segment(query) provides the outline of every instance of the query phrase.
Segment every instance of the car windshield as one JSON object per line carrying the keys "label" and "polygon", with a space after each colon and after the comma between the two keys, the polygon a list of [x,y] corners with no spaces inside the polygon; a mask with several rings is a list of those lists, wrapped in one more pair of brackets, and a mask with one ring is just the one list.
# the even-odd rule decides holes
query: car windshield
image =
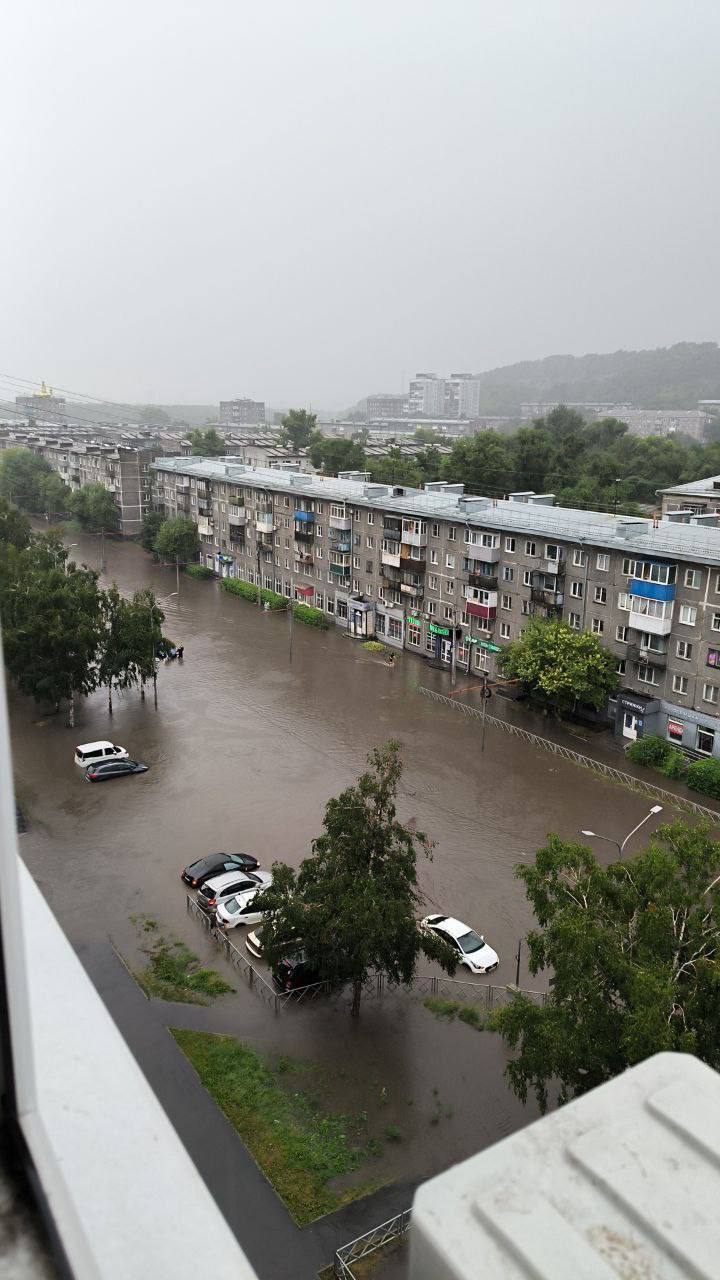
{"label": "car windshield", "polygon": [[483,937],[476,934],[472,929],[464,934],[459,936],[457,940],[461,950],[465,954],[470,954],[480,949],[485,945]]}
{"label": "car windshield", "polygon": [[223,909],[227,911],[230,914],[236,914],[241,910],[242,904],[237,897],[233,897],[223,902]]}

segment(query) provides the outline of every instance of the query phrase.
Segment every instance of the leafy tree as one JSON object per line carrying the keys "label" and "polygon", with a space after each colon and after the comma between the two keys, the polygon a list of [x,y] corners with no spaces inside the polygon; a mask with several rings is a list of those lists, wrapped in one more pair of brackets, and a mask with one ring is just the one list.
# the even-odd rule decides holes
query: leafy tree
{"label": "leafy tree", "polygon": [[308,446],[315,433],[317,420],[317,415],[311,413],[304,409],[291,409],[281,418],[282,429],[280,436],[280,441],[283,445],[297,450]]}
{"label": "leafy tree", "polygon": [[373,480],[383,483],[394,485],[406,485],[412,487],[420,487],[423,478],[421,470],[414,458],[403,455],[398,447],[392,447],[385,457],[372,458],[367,460],[367,467]]}
{"label": "leafy tree", "polygon": [[119,524],[119,510],[111,493],[101,483],[90,483],[71,493],[68,504],[70,512],[83,528],[94,533],[103,533],[116,531]]}
{"label": "leafy tree", "polygon": [[313,466],[321,468],[324,474],[336,476],[341,470],[363,470],[365,465],[365,457],[362,445],[350,439],[338,438],[327,438],[317,432],[309,447],[309,455]]}
{"label": "leafy tree", "polygon": [[119,593],[115,583],[101,594],[101,605],[105,628],[101,643],[98,667],[98,684],[108,690],[108,711],[111,716],[113,709],[112,698],[113,690],[120,691],[131,687],[138,679],[133,643],[130,605]]}
{"label": "leafy tree", "polygon": [[155,542],[155,550],[166,560],[178,563],[184,563],[193,559],[199,550],[198,532],[196,522],[180,515],[164,521],[160,527]]}
{"label": "leafy tree", "polygon": [[326,803],[324,833],[313,842],[313,855],[303,861],[298,873],[282,863],[273,866],[273,883],[259,901],[267,913],[263,927],[263,947],[272,965],[301,939],[309,961],[325,979],[352,985],[352,1015],[358,1017],[363,984],[371,973],[382,973],[391,982],[410,982],[421,951],[453,971],[455,963],[451,949],[421,930],[416,919],[420,909],[416,869],[418,851],[428,857],[431,845],[425,833],[413,831],[396,817],[396,796],[402,769],[398,742],[391,741],[368,755],[370,769],[361,775],[357,783]]}
{"label": "leafy tree", "polygon": [[47,461],[29,449],[19,447],[5,450],[0,454],[0,495],[25,510],[38,513],[44,511],[42,484],[45,477],[52,473],[52,469]]}
{"label": "leafy tree", "polygon": [[154,511],[148,511],[143,519],[139,540],[141,545],[146,551],[151,553],[155,551],[155,545],[159,531],[166,518],[160,512]]}
{"label": "leafy tree", "polygon": [[42,478],[40,485],[41,498],[44,512],[47,516],[54,516],[63,515],[68,512],[71,495],[71,489],[57,472],[52,471]]}
{"label": "leafy tree", "polygon": [[679,822],[660,828],[647,849],[631,859],[602,868],[588,848],[550,836],[531,864],[516,867],[536,916],[538,926],[528,936],[531,973],[551,972],[549,1001],[540,1008],[521,994],[493,1017],[494,1024],[515,1054],[506,1071],[513,1089],[523,1101],[532,1087],[543,1110],[547,1105],[549,1085],[559,1081],[561,1102],[591,1089],[654,1053],[670,1050],[694,1053],[716,1069],[720,1066],[720,843],[709,838],[708,829]]}
{"label": "leafy tree", "polygon": [[512,478],[512,464],[509,444],[495,432],[482,432],[475,436],[457,441],[452,448],[451,454],[446,459],[443,478],[453,483],[462,482],[470,493],[501,494],[515,487]]}
{"label": "leafy tree", "polygon": [[8,543],[19,550],[29,546],[31,534],[31,526],[26,517],[20,512],[18,508],[4,498],[0,498],[0,543]]}
{"label": "leafy tree", "polygon": [[132,649],[134,660],[141,686],[142,697],[144,694],[144,685],[149,679],[153,682],[155,698],[157,702],[157,679],[158,651],[172,647],[170,640],[163,635],[162,628],[165,616],[152,590],[145,588],[133,594],[130,604],[131,611],[130,622],[132,630]]}
{"label": "leafy tree", "polygon": [[604,706],[608,696],[617,687],[616,658],[600,644],[597,636],[587,632],[576,632],[564,623],[534,619],[526,626],[522,638],[507,646],[498,657],[499,668],[506,677],[524,682],[530,693],[561,711],[573,710],[578,703],[590,704],[598,710]]}
{"label": "leafy tree", "polygon": [[430,445],[437,442],[437,434],[432,427],[418,426],[413,435],[413,440],[418,443],[426,444]]}
{"label": "leafy tree", "polygon": [[212,457],[225,455],[227,451],[227,445],[225,439],[211,426],[206,430],[196,429],[189,432],[188,438],[192,446],[192,454],[198,456]]}

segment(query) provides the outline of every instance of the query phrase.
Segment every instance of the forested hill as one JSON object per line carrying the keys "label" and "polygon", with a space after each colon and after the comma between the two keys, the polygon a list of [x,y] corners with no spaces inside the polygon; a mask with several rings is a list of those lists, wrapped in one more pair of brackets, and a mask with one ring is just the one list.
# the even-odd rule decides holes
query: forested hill
{"label": "forested hill", "polygon": [[572,402],[599,401],[617,403],[630,402],[644,408],[694,408],[698,399],[720,398],[720,349],[715,342],[679,343],[667,348],[639,351],[621,351],[605,354],[588,354],[581,357],[557,355],[534,361],[526,361],[494,369],[482,374],[482,413],[516,414],[522,401],[541,401]]}

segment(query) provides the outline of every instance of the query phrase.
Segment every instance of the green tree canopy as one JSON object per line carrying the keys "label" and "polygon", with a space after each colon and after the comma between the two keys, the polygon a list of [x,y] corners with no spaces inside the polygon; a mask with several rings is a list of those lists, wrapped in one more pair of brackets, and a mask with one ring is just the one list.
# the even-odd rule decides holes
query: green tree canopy
{"label": "green tree canopy", "polygon": [[53,472],[50,465],[41,457],[29,449],[18,447],[5,450],[0,453],[0,495],[23,509],[31,512],[40,513],[45,510],[42,485],[45,478]]}
{"label": "green tree canopy", "polygon": [[163,522],[158,532],[155,543],[155,550],[166,560],[184,563],[193,559],[199,550],[198,532],[196,523],[192,520],[181,516],[177,516]]}
{"label": "green tree canopy", "polygon": [[0,543],[8,543],[21,550],[29,545],[31,534],[31,525],[23,513],[14,505],[4,498],[0,498]]}
{"label": "green tree canopy", "polygon": [[42,478],[40,488],[43,510],[47,516],[61,516],[68,512],[72,491],[59,474],[53,471]]}
{"label": "green tree canopy", "polygon": [[589,704],[599,710],[605,706],[608,695],[617,688],[616,657],[602,646],[597,636],[587,632],[576,632],[564,623],[533,619],[527,625],[521,638],[507,646],[498,657],[498,667],[507,678],[522,681],[531,694],[562,711],[570,711],[580,703]]}
{"label": "green tree canopy", "polygon": [[145,515],[143,519],[139,540],[141,545],[147,552],[155,552],[155,545],[160,528],[165,521],[165,517],[160,512],[154,511],[148,511]]}
{"label": "green tree canopy", "polygon": [[531,973],[551,973],[549,1001],[541,1008],[520,995],[494,1016],[494,1024],[515,1054],[506,1071],[512,1087],[523,1101],[532,1088],[544,1109],[551,1085],[559,1081],[561,1102],[587,1091],[654,1053],[670,1050],[694,1053],[717,1070],[720,1064],[720,843],[711,839],[706,828],[677,822],[660,828],[644,853],[602,868],[588,848],[550,836],[531,864],[516,867],[536,916],[537,928],[528,935]]}
{"label": "green tree canopy", "polygon": [[187,437],[191,443],[193,455],[209,457],[222,456],[227,453],[227,445],[225,440],[212,425],[207,430],[196,429],[189,432]]}
{"label": "green tree canopy", "polygon": [[339,438],[328,438],[316,433],[310,444],[309,455],[313,466],[321,469],[325,475],[335,475],[344,470],[363,470],[365,465],[365,455],[362,446],[351,439]]}
{"label": "green tree canopy", "polygon": [[280,440],[283,445],[297,450],[308,446],[316,431],[317,415],[311,413],[304,409],[291,409],[281,418],[282,430],[280,434]]}
{"label": "green tree canopy", "polygon": [[260,900],[268,913],[263,926],[263,947],[272,965],[301,940],[308,959],[321,975],[335,983],[351,983],[353,994],[352,1013],[358,1015],[363,984],[371,973],[383,973],[390,982],[410,982],[421,951],[452,970],[455,960],[449,947],[420,929],[416,918],[420,912],[416,867],[418,853],[428,856],[431,846],[426,834],[412,830],[398,819],[396,809],[397,790],[402,768],[398,742],[391,741],[369,753],[369,768],[357,782],[326,804],[323,834],[314,841],[312,856],[303,861],[298,873],[282,863],[273,866],[273,883]]}
{"label": "green tree canopy", "polygon": [[71,493],[68,503],[69,511],[83,528],[94,533],[116,531],[119,525],[119,510],[111,493],[101,483],[90,483]]}

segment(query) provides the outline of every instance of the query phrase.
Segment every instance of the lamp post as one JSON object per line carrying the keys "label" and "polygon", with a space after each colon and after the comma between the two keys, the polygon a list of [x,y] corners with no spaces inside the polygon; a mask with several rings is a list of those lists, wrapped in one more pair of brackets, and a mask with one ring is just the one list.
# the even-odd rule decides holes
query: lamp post
{"label": "lamp post", "polygon": [[615,478],[614,483],[614,509],[613,513],[615,516],[617,512],[618,494],[617,486],[621,482],[622,478]]}
{"label": "lamp post", "polygon": [[658,805],[653,805],[649,812],[625,837],[622,843],[615,839],[590,830],[582,829],[581,834],[588,837],[602,840],[616,845],[621,861],[625,849],[629,841],[644,824],[652,817],[662,812],[662,806]]}

